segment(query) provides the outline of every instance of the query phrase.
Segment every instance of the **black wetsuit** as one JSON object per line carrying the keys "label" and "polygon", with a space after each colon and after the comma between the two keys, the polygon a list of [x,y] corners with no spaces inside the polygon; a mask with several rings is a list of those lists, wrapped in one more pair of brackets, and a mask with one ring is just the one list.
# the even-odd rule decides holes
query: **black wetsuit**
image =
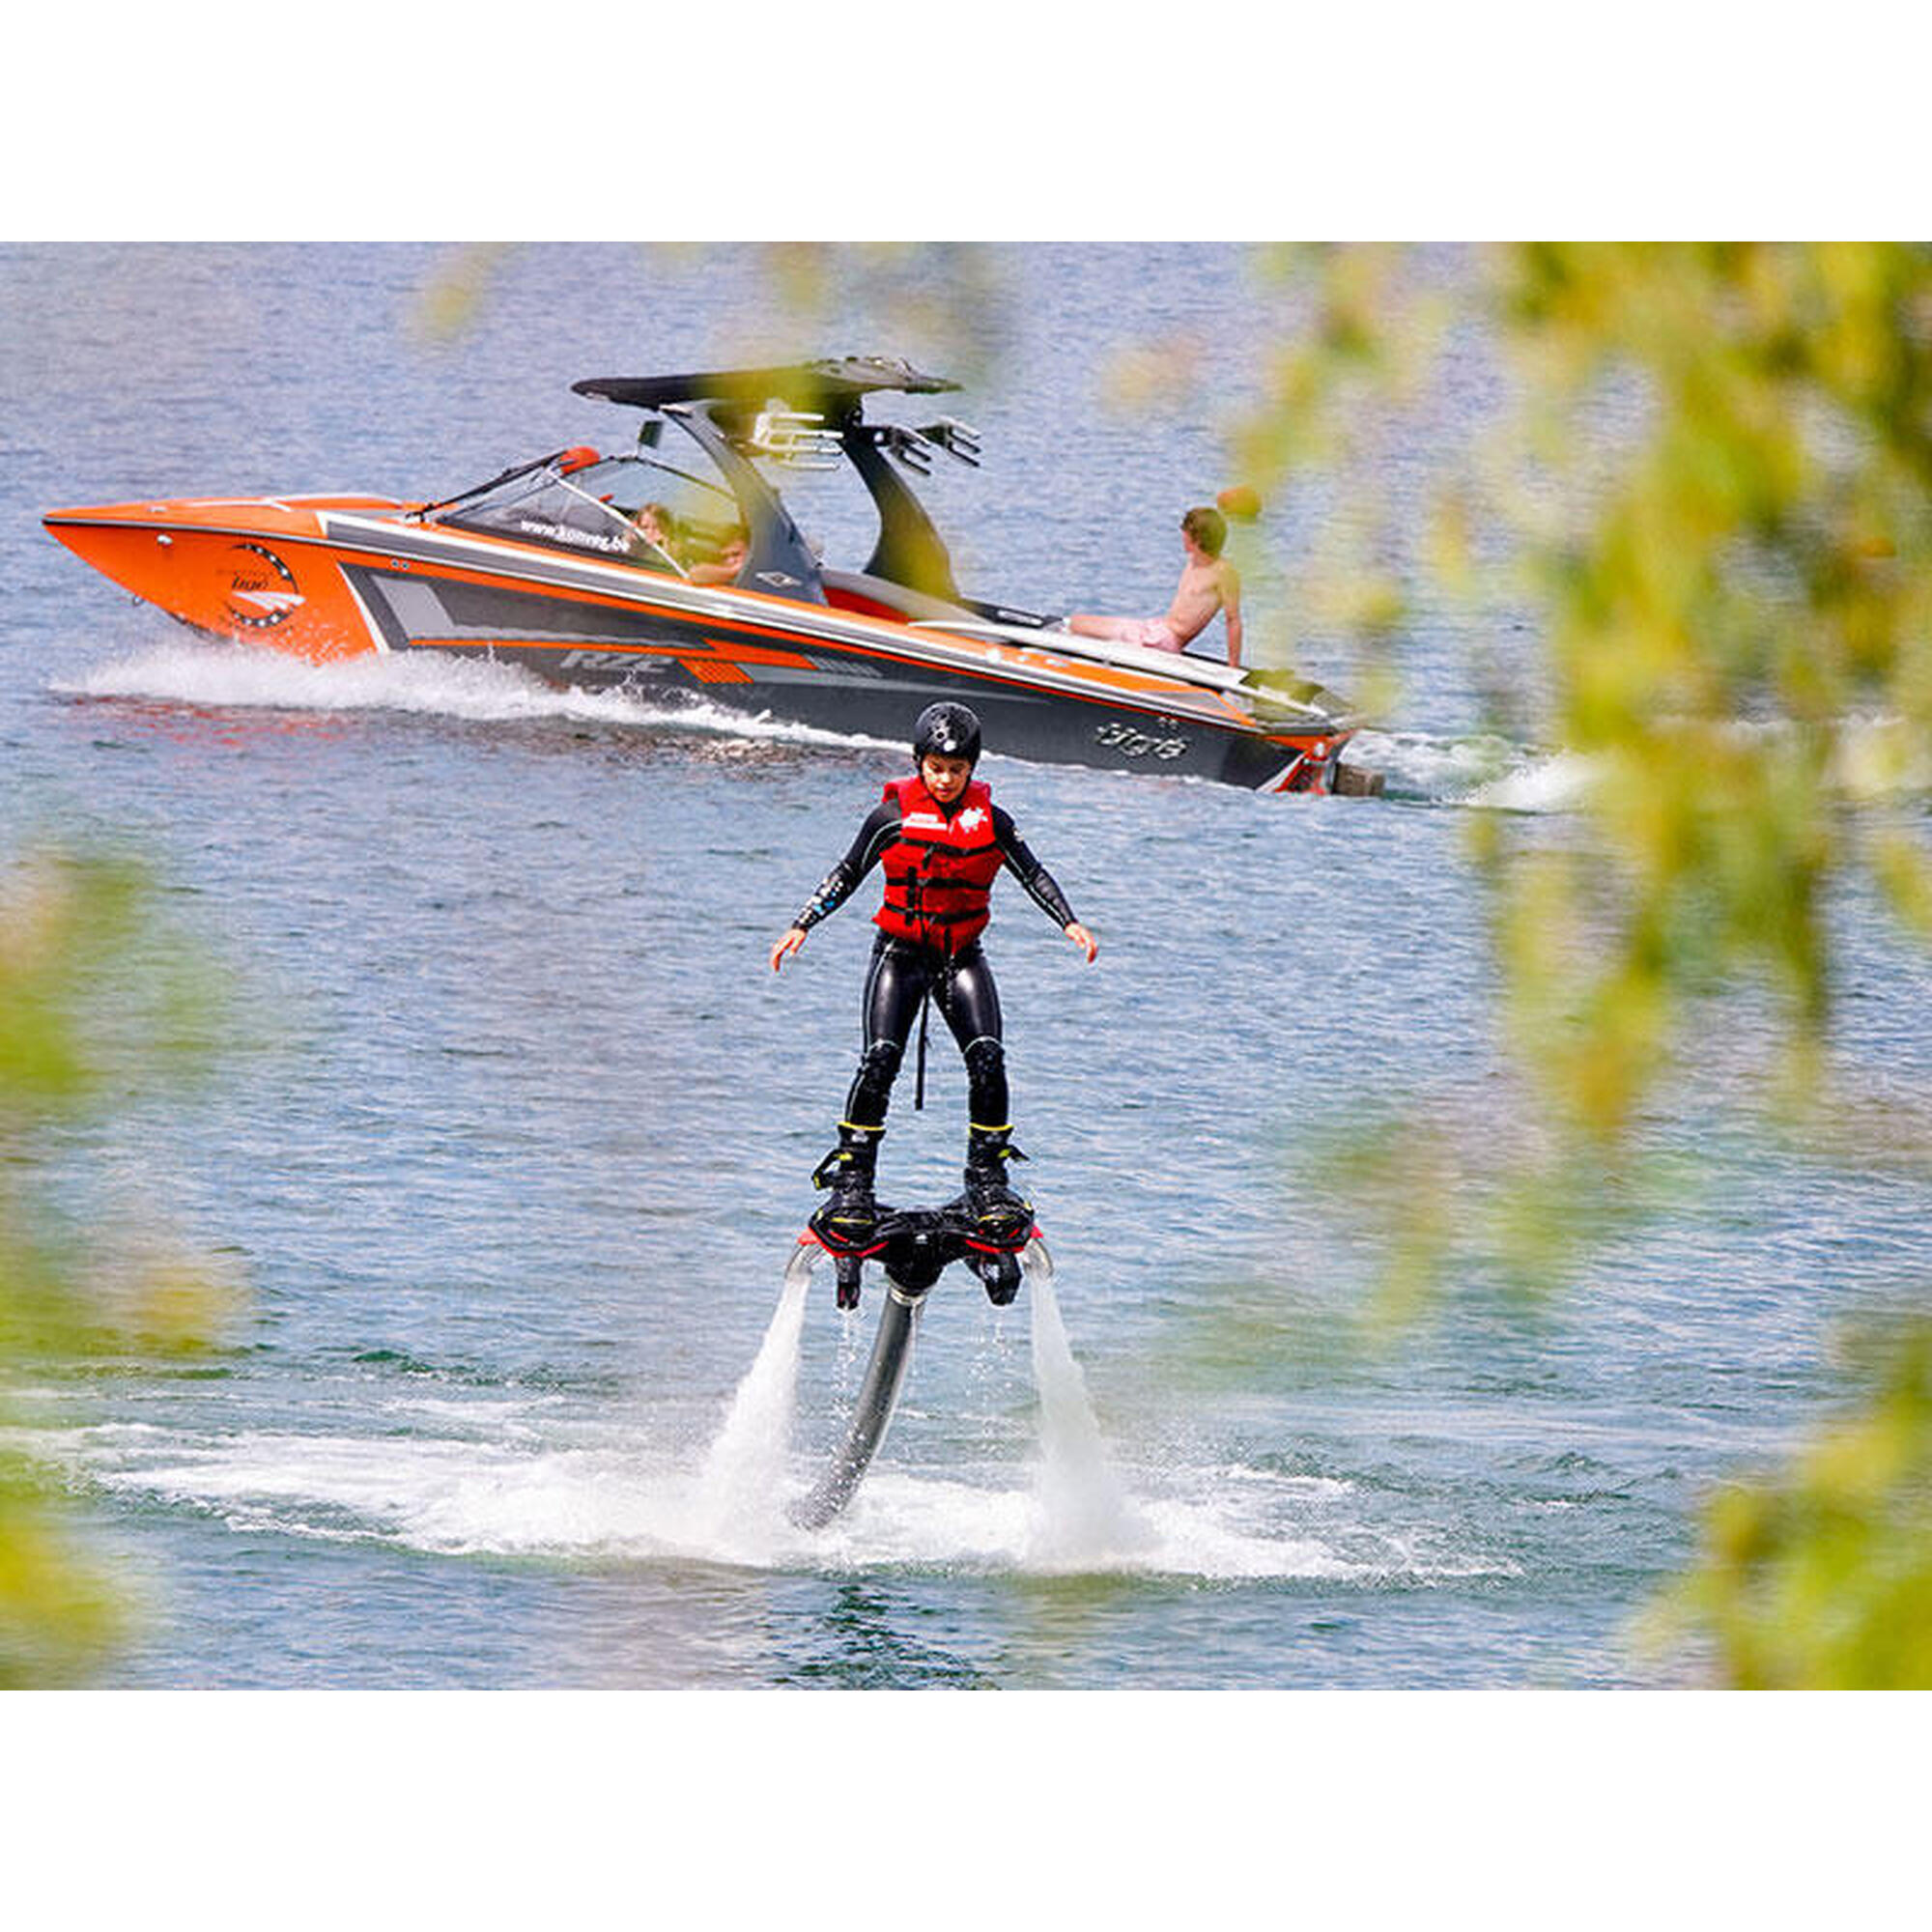
{"label": "black wetsuit", "polygon": [[[876,939],[863,995],[864,1052],[846,1102],[844,1121],[854,1126],[881,1128],[911,1028],[928,992],[937,1005],[964,1057],[968,1075],[970,1121],[984,1129],[1007,1126],[1009,1101],[998,992],[990,963],[977,938],[952,953],[881,932]],[[901,806],[890,797],[872,810],[845,856],[832,868],[793,923],[806,930],[844,902],[900,834]],[[1052,876],[1018,836],[1010,815],[995,803],[990,811],[1003,868],[1012,872],[1038,905],[1064,929],[1075,917]]]}

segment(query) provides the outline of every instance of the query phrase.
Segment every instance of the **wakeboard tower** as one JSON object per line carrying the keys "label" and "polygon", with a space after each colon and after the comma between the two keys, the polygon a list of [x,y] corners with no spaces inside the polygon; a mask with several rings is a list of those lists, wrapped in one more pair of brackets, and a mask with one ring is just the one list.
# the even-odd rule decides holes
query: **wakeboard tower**
{"label": "wakeboard tower", "polygon": [[969,1195],[961,1195],[941,1208],[880,1208],[876,1224],[863,1240],[847,1240],[828,1225],[822,1209],[801,1234],[786,1271],[786,1285],[793,1286],[828,1254],[834,1258],[838,1307],[857,1309],[864,1266],[868,1260],[881,1264],[887,1290],[872,1349],[845,1440],[819,1483],[787,1512],[794,1523],[809,1529],[821,1528],[843,1509],[862,1479],[885,1433],[905,1378],[920,1312],[928,1293],[949,1265],[961,1260],[980,1280],[995,1306],[1009,1306],[1016,1296],[1022,1276],[1039,1281],[1050,1277],[1053,1264],[1030,1211],[993,1221],[975,1213]]}

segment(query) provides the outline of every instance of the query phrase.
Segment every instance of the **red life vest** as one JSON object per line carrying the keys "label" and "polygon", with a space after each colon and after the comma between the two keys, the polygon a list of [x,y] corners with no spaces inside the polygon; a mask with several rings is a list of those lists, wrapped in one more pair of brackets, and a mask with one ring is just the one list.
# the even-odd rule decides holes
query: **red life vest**
{"label": "red life vest", "polygon": [[944,812],[918,775],[886,784],[882,797],[898,801],[902,817],[897,838],[880,855],[886,878],[885,899],[874,922],[892,936],[952,954],[963,950],[989,923],[989,890],[1005,862],[995,837],[989,787],[982,781],[971,781],[951,814]]}

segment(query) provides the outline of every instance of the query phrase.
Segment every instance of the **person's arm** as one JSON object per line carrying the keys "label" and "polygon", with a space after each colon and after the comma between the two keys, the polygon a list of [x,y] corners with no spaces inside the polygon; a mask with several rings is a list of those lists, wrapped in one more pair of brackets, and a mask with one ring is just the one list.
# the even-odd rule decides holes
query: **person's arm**
{"label": "person's arm", "polygon": [[1227,660],[1231,667],[1239,667],[1241,660],[1242,639],[1242,623],[1240,608],[1240,587],[1238,575],[1230,569],[1225,594],[1224,611],[1227,633]]}
{"label": "person's arm", "polygon": [[899,823],[899,809],[895,800],[885,800],[867,816],[848,851],[830,870],[774,948],[771,957],[774,972],[802,946],[810,929],[844,902],[873,866],[895,834]]}
{"label": "person's arm", "polygon": [[1076,920],[1069,905],[1054,878],[1018,835],[1010,815],[1001,807],[993,806],[993,819],[996,838],[1005,864],[1034,899],[1075,944],[1081,947],[1090,962],[1095,957],[1098,946],[1087,928]]}
{"label": "person's arm", "polygon": [[664,571],[684,577],[686,572],[668,547],[648,537],[640,530],[634,530],[628,542],[626,554],[628,558],[645,568]]}

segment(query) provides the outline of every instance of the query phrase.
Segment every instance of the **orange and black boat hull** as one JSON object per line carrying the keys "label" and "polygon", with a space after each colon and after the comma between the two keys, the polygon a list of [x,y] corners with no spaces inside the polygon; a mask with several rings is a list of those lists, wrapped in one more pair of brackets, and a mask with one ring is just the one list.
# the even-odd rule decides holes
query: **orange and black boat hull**
{"label": "orange and black boat hull", "polygon": [[1018,758],[1192,776],[1251,787],[1312,791],[1333,789],[1345,726],[1268,726],[1223,694],[1138,668],[1100,664],[1056,649],[1053,638],[966,638],[883,612],[861,596],[829,589],[827,603],[806,603],[737,586],[704,589],[601,559],[576,556],[412,520],[412,506],[386,498],[339,497],[107,505],[48,512],[47,530],[105,577],[198,631],[323,662],[368,653],[428,653],[506,661],[558,686],[625,690],[655,700],[702,701],[832,730],[897,741],[918,710],[937,696],[959,697],[981,713],[990,742]]}

